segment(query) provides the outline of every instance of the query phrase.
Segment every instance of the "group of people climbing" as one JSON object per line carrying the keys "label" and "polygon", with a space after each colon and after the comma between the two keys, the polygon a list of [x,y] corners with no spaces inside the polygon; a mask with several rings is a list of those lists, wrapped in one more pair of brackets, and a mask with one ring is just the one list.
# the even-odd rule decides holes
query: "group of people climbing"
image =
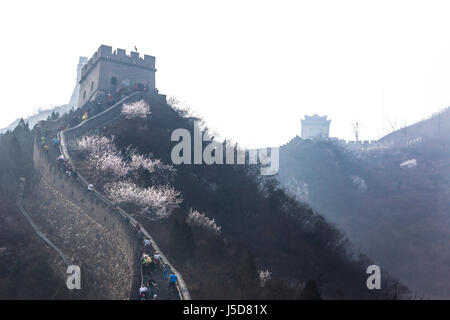
{"label": "group of people climbing", "polygon": [[[44,151],[48,152],[49,150],[49,145],[45,136],[41,136],[41,146]],[[59,138],[56,137],[56,138],[51,139],[54,150],[56,150],[59,148],[60,142]]]}
{"label": "group of people climbing", "polygon": [[48,153],[49,149],[49,147],[46,139],[45,136],[42,136],[41,139],[41,146],[44,151]]}
{"label": "group of people climbing", "polygon": [[61,154],[58,158],[57,156],[58,169],[59,171],[64,173],[68,175],[70,177],[76,178],[79,176],[78,175],[77,171],[73,168],[71,163],[69,159],[64,159],[66,158],[62,155]]}
{"label": "group of people climbing", "polygon": [[151,297],[151,300],[159,300],[159,299],[156,293],[157,284],[155,280],[151,279],[152,280],[148,281],[144,284],[142,284],[139,290],[140,299],[143,300],[149,300],[149,297]]}
{"label": "group of people climbing", "polygon": [[111,106],[119,101],[123,98],[135,92],[150,92],[150,93],[159,94],[158,89],[155,88],[152,92],[151,91],[148,85],[145,85],[141,83],[134,83],[131,87],[131,85],[127,87],[116,88],[107,93],[106,92],[106,96],[100,98],[100,102],[106,102],[106,106]]}
{"label": "group of people climbing", "polygon": [[142,266],[143,275],[148,275],[151,279],[144,284],[142,284],[139,290],[140,300],[148,300],[149,296],[153,300],[157,300],[156,290],[157,284],[154,278],[155,272],[162,272],[163,279],[167,281],[169,290],[172,294],[177,292],[176,289],[177,278],[176,274],[172,272],[169,265],[165,264],[164,267],[162,262],[161,257],[158,251],[152,254],[152,246],[151,241],[148,237],[144,237],[143,242],[144,246],[141,260]]}
{"label": "group of people climbing", "polygon": [[[77,171],[73,168],[71,163],[69,159],[65,159],[64,155],[60,154],[56,159],[58,168],[59,171],[64,173],[68,175],[70,177],[76,178],[79,176],[78,175]],[[49,148],[46,137],[42,135],[41,140],[41,147],[42,147],[44,151],[48,153],[49,149]],[[58,151],[60,144],[60,140],[57,136],[51,140],[52,142],[53,147],[56,153]],[[64,129],[62,125],[58,125],[58,131],[60,131]]]}
{"label": "group of people climbing", "polygon": [[[143,230],[139,224],[130,224],[130,219],[127,215],[125,219],[127,223],[134,226],[139,239],[143,239],[143,251],[141,259],[143,273],[147,275],[145,280],[139,289],[139,295],[141,300],[158,300],[158,285],[163,285],[155,280],[155,274],[157,279],[161,278],[158,273],[159,272],[166,283],[170,294],[174,296],[178,296],[177,283],[178,278],[168,264],[162,262],[161,256],[158,251],[154,251],[150,239],[144,236]],[[78,174],[71,163],[70,159],[66,159],[62,153],[56,158],[57,162],[58,170],[66,174],[70,177],[77,178]],[[59,153],[58,151],[61,143],[58,137],[52,139],[49,131],[45,128],[45,134],[38,131],[38,136],[44,134],[41,138],[41,148],[48,153],[49,149],[49,144],[47,138],[52,142],[55,152]],[[81,118],[82,121],[88,119],[88,111],[85,111]],[[146,91],[148,88],[136,87],[132,91]],[[65,129],[61,123],[56,130],[60,132]],[[94,189],[92,184],[88,184],[88,190],[92,192]],[[119,209],[115,204],[114,209],[116,213]],[[109,102],[112,102],[111,97],[108,97]],[[77,121],[79,124],[79,116]]]}
{"label": "group of people climbing", "polygon": [[160,256],[158,252],[157,252],[152,256],[149,254],[144,252],[142,256],[142,262],[143,270],[144,274],[152,275],[155,270],[160,270],[161,272],[160,260]]}

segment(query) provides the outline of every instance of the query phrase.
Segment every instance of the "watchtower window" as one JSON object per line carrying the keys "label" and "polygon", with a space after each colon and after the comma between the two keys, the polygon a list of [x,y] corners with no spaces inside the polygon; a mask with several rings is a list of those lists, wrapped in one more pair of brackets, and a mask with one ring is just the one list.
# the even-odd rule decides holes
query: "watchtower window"
{"label": "watchtower window", "polygon": [[86,91],[84,91],[83,95],[83,99],[87,98],[86,97]]}
{"label": "watchtower window", "polygon": [[116,84],[117,86],[117,78],[116,77],[112,77],[111,80],[111,85],[115,86]]}
{"label": "watchtower window", "polygon": [[94,82],[93,80],[91,83],[90,91],[91,90],[92,91],[93,90]]}

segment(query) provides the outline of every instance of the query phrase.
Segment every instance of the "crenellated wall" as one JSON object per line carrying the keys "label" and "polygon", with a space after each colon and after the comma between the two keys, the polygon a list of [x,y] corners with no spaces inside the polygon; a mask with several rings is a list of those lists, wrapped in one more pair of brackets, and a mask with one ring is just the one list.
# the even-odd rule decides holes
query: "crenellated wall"
{"label": "crenellated wall", "polygon": [[110,60],[114,62],[131,65],[151,70],[156,71],[155,66],[155,56],[145,55],[142,59],[139,53],[131,51],[129,56],[127,55],[125,50],[118,48],[113,53],[112,46],[101,45],[98,50],[94,54],[88,61],[87,63],[82,69],[81,79],[83,79],[93,66],[101,59],[106,59]]}
{"label": "crenellated wall", "polygon": [[52,240],[70,257],[73,263],[83,261],[82,270],[92,276],[90,286],[95,292],[96,297],[103,299],[128,299],[134,297],[140,281],[139,248],[140,242],[130,226],[121,215],[110,206],[101,201],[74,179],[69,177],[58,170],[53,154],[44,152],[35,142],[34,153],[34,163],[37,174],[38,173],[33,192],[39,200],[31,209],[38,220],[42,229],[51,235]]}
{"label": "crenellated wall", "polygon": [[[86,121],[81,122],[81,123],[74,127],[64,130],[61,134],[62,139],[70,140],[74,137],[82,135],[91,130],[93,130],[100,126],[104,125],[111,121],[120,116],[122,105],[126,103],[131,103],[143,99],[143,98],[150,99],[150,104],[152,100],[153,101],[166,102],[166,96],[162,95],[150,95],[143,92],[135,92],[129,96],[122,99],[118,103],[107,109],[101,113],[94,116]],[[64,150],[65,153],[68,153],[67,150]]]}
{"label": "crenellated wall", "polygon": [[[166,103],[166,97],[163,95],[156,95],[140,92],[135,92],[99,114],[85,121],[74,127],[65,130],[59,133],[61,145],[61,152],[67,159],[71,159],[67,145],[79,137],[92,131],[101,126],[103,126],[120,116],[123,104],[140,100],[144,98],[152,105],[152,101],[162,102]],[[112,214],[124,219],[129,219],[131,226],[135,226],[138,222],[134,219],[126,212],[119,207],[113,212],[113,204],[104,196],[95,190],[88,195],[95,199],[93,203],[103,208],[103,210],[94,208],[96,213],[100,214],[99,218],[104,220],[107,214]],[[149,233],[143,227],[141,230],[143,235],[151,239],[153,250],[160,252],[162,264],[166,266],[176,274],[178,278],[177,287],[181,300],[190,300],[190,294],[182,276],[171,264]],[[79,172],[79,177],[76,182],[82,188],[83,192],[87,192],[87,187],[88,183]],[[71,161],[73,168],[76,169],[72,161]]]}
{"label": "crenellated wall", "polygon": [[111,46],[101,45],[83,68],[81,74],[78,106],[82,106],[87,102],[95,98],[99,93],[114,93],[120,89],[132,89],[135,84],[139,84],[145,87],[148,93],[156,93],[155,74],[155,56],[145,55],[142,59],[138,52],[130,52],[129,56],[124,49],[118,49],[113,52]]}

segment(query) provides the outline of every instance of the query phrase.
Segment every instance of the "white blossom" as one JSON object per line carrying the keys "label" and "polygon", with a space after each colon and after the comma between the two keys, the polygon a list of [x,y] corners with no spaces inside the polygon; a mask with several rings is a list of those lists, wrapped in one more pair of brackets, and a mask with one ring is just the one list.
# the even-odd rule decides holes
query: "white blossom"
{"label": "white blossom", "polygon": [[211,231],[216,234],[220,234],[221,232],[221,227],[216,224],[215,219],[211,219],[206,216],[206,215],[199,212],[195,210],[190,209],[188,216],[186,220],[188,224],[193,225],[204,228],[205,229]]}
{"label": "white blossom", "polygon": [[364,191],[368,189],[367,185],[364,179],[359,176],[355,175],[352,175],[350,178],[353,184],[360,190]]}
{"label": "white blossom", "polygon": [[150,173],[161,170],[166,170],[172,172],[176,171],[176,170],[172,165],[168,165],[164,164],[161,160],[157,159],[152,159],[143,155],[137,154],[136,152],[132,152],[131,157],[131,162],[130,160],[129,166],[134,170],[139,170],[137,169],[142,168],[145,170],[149,171]]}
{"label": "white blossom", "polygon": [[138,154],[129,148],[125,151],[126,155],[131,153],[131,159],[129,162],[125,161],[123,155],[116,147],[111,139],[97,135],[83,137],[77,142],[78,150],[84,152],[88,161],[90,169],[94,175],[104,177],[109,174],[108,178],[112,178],[119,180],[105,185],[105,189],[108,195],[118,204],[126,203],[134,205],[141,209],[141,212],[150,213],[160,218],[169,216],[178,206],[181,202],[180,193],[174,190],[174,188],[167,185],[159,187],[153,187],[143,188],[131,181],[125,181],[118,179],[125,177],[130,171],[142,168],[152,173],[159,170],[176,171],[172,166],[163,164],[160,160],[151,158]]}
{"label": "white blossom", "polygon": [[179,205],[183,201],[180,197],[180,193],[169,186],[143,188],[130,181],[120,181],[113,183],[107,184],[105,188],[108,194],[113,200],[115,202],[119,204],[131,204],[140,207],[141,211],[147,213],[152,213],[159,218],[168,217]]}
{"label": "white blossom", "polygon": [[122,156],[113,143],[112,139],[98,135],[91,135],[80,138],[77,143],[78,150],[87,155],[87,158],[91,169],[93,169],[95,175],[98,175],[108,173],[116,177],[122,177],[126,175],[130,169],[128,165],[124,161]]}
{"label": "white blossom", "polygon": [[401,167],[411,168],[417,166],[417,160],[415,159],[411,159],[409,160],[408,160],[400,164],[400,168]]}
{"label": "white blossom", "polygon": [[288,194],[292,196],[296,199],[302,202],[308,202],[309,196],[309,188],[307,183],[305,182],[299,181],[295,178],[291,177],[286,184],[286,186]]}
{"label": "white blossom", "polygon": [[89,161],[92,168],[96,170],[100,173],[109,173],[116,177],[123,177],[127,174],[130,169],[128,165],[123,160],[121,156],[117,153],[108,152],[106,153],[91,153],[88,158],[88,162]]}
{"label": "white blossom", "polygon": [[82,152],[87,153],[115,152],[116,148],[111,139],[107,137],[99,135],[90,135],[80,138],[77,142],[77,149]]}
{"label": "white blossom", "polygon": [[264,271],[260,270],[258,276],[259,274],[259,278],[260,284],[263,288],[264,287],[267,281],[271,279],[271,274],[268,270]]}
{"label": "white blossom", "polygon": [[141,168],[150,172],[154,172],[155,168],[155,164],[153,160],[144,156],[139,154],[133,153],[131,156],[130,167],[135,170],[137,170]]}
{"label": "white blossom", "polygon": [[151,114],[150,108],[148,104],[143,100],[142,100],[128,104],[123,104],[121,114],[125,116],[125,118],[129,119],[138,118],[145,118],[149,115]]}

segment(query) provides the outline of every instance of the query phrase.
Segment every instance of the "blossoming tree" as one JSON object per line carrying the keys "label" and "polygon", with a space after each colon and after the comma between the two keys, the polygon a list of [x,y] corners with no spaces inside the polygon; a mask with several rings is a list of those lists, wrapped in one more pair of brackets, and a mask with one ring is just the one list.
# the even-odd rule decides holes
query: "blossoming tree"
{"label": "blossoming tree", "polygon": [[147,116],[151,114],[150,108],[148,104],[143,100],[142,100],[128,104],[123,104],[121,113],[125,118],[130,119],[137,118],[141,118],[145,119]]}
{"label": "blossoming tree", "polygon": [[98,135],[90,135],[81,138],[77,144],[77,148],[81,153],[86,155],[88,160],[91,171],[96,177],[101,176],[110,175],[114,178],[123,177],[127,174],[130,168],[124,160],[120,152],[119,152],[110,138]]}
{"label": "blossoming tree", "polygon": [[264,287],[267,281],[271,279],[271,272],[267,271],[269,270],[264,271],[260,270],[258,273],[258,275],[260,283],[261,286]]}
{"label": "blossoming tree", "polygon": [[118,181],[120,182],[109,183],[105,188],[107,193],[116,204],[129,204],[137,206],[141,209],[141,213],[146,213],[158,218],[164,218],[169,216],[179,205],[182,201],[179,193],[173,187],[166,185],[166,186],[142,188],[131,181]]}
{"label": "blossoming tree", "polygon": [[[164,164],[161,160],[148,157],[137,153],[137,151],[129,147],[123,153],[118,149],[110,138],[98,135],[91,135],[80,138],[77,143],[77,150],[85,156],[88,161],[89,168],[94,177],[100,178],[106,183],[105,190],[114,202],[118,204],[129,204],[138,207],[142,213],[147,213],[157,218],[163,218],[169,216],[178,206],[182,200],[179,193],[174,188],[169,186],[167,182],[170,175],[176,171],[173,166]],[[159,182],[153,186],[145,188],[141,187],[131,180],[138,174],[139,170],[145,170],[151,173],[152,182]],[[130,172],[135,175],[129,175]]]}
{"label": "blossoming tree", "polygon": [[194,210],[190,209],[188,216],[186,220],[188,224],[197,226],[205,229],[211,232],[216,234],[220,234],[221,232],[221,227],[216,224],[215,219],[211,219],[207,217],[204,213],[201,213],[196,210]]}

